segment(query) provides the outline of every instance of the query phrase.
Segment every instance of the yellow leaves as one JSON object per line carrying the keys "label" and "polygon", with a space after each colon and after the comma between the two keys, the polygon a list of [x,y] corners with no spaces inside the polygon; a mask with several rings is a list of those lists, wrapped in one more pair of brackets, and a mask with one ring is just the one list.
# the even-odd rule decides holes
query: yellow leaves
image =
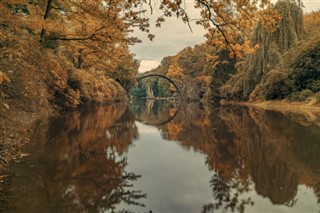
{"label": "yellow leaves", "polygon": [[0,86],[4,81],[11,82],[10,78],[5,74],[1,71],[0,72]]}
{"label": "yellow leaves", "polygon": [[[9,176],[10,175],[0,175],[0,182],[2,183],[5,178]],[[1,160],[6,163],[6,161],[5,160],[1,158],[0,160]]]}
{"label": "yellow leaves", "polygon": [[[250,47],[249,46],[248,41],[243,44],[239,43],[233,36],[235,36],[236,35],[228,32],[230,31],[227,31],[224,35],[224,36],[219,34],[219,32],[215,31],[210,31],[214,33],[215,37],[215,39],[209,39],[213,35],[207,35],[208,40],[207,41],[206,43],[213,46],[216,50],[213,56],[209,57],[207,57],[207,61],[211,59],[212,62],[215,62],[217,58],[216,59],[216,55],[220,52],[224,50],[228,50],[230,58],[232,58],[236,57],[241,58],[247,53],[251,53],[252,51]],[[213,65],[217,65],[215,64],[213,63]]]}
{"label": "yellow leaves", "polygon": [[[179,62],[179,54],[177,54],[177,55],[171,58],[171,62],[169,66],[168,71],[166,75],[167,76],[171,78],[177,83],[182,83],[182,79],[183,79],[185,75],[184,76],[183,69],[180,67]],[[170,90],[174,91],[175,89],[175,88],[171,83],[170,85]]]}
{"label": "yellow leaves", "polygon": [[176,113],[178,109],[176,108],[170,108],[169,113],[171,118],[172,117],[176,114]]}
{"label": "yellow leaves", "polygon": [[9,110],[10,108],[8,104],[3,103],[2,105],[3,105],[6,110]]}
{"label": "yellow leaves", "polygon": [[194,125],[195,124],[200,127],[202,127],[202,128],[206,126],[210,126],[211,122],[211,119],[207,116],[203,117],[201,117],[194,121]]}
{"label": "yellow leaves", "polygon": [[230,53],[230,57],[235,57],[242,58],[247,54],[254,54],[257,46],[251,48],[247,40],[252,36],[253,31],[260,21],[268,30],[272,31],[276,29],[278,21],[282,19],[269,0],[254,1],[246,0],[229,0],[227,1],[216,1],[212,2],[206,1],[202,1],[197,5],[201,10],[202,19],[196,23],[203,25],[205,28],[209,28],[208,33],[206,36],[208,44],[214,46],[217,52],[221,52],[223,50],[228,50]]}
{"label": "yellow leaves", "polygon": [[212,81],[212,76],[205,75],[201,75],[197,77],[196,80],[202,84],[207,87],[209,87]]}
{"label": "yellow leaves", "polygon": [[246,54],[254,54],[256,49],[260,46],[256,45],[256,46],[252,48],[250,45],[250,40],[246,40],[242,46],[242,48],[241,48],[243,53]]}
{"label": "yellow leaves", "polygon": [[179,55],[177,55],[172,58],[171,63],[168,70],[167,76],[172,78],[176,80],[180,80],[184,77],[183,70],[180,66],[179,63],[178,58],[179,60]]}
{"label": "yellow leaves", "polygon": [[320,28],[319,24],[320,22],[320,11],[316,11],[318,12],[313,12],[304,16],[304,28],[307,33],[312,34],[319,34]]}
{"label": "yellow leaves", "polygon": [[167,125],[167,129],[170,134],[173,135],[178,135],[183,129],[182,125],[179,123],[168,123]]}
{"label": "yellow leaves", "polygon": [[251,54],[255,54],[257,48],[258,50],[259,46],[257,43],[253,48],[251,45],[251,44],[250,40],[246,40],[243,44],[235,43],[237,44],[232,44],[231,47],[232,48],[229,54],[230,59],[231,58],[236,57],[240,59],[241,59],[246,56]]}
{"label": "yellow leaves", "polygon": [[268,30],[272,32],[276,30],[277,24],[278,22],[281,18],[280,14],[273,8],[269,8],[261,11],[259,11],[259,19],[264,27]]}
{"label": "yellow leaves", "polygon": [[27,4],[26,0],[10,0],[9,3],[13,5],[22,5]]}
{"label": "yellow leaves", "polygon": [[206,62],[210,64],[211,64],[212,67],[216,67],[215,66],[219,58],[217,55],[213,55],[213,54],[206,53]]}

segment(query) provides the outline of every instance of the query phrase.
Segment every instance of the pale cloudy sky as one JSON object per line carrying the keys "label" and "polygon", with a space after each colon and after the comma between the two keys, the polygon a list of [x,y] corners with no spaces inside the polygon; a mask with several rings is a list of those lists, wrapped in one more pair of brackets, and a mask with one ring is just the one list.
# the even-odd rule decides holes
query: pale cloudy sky
{"label": "pale cloudy sky", "polygon": [[[134,32],[134,35],[140,38],[143,42],[130,47],[131,52],[135,54],[137,59],[141,61],[139,72],[144,72],[157,67],[161,61],[165,57],[174,55],[186,47],[189,46],[193,47],[196,44],[202,43],[206,40],[203,36],[206,32],[200,27],[191,22],[191,26],[193,31],[192,33],[189,28],[186,24],[183,24],[182,20],[174,17],[166,19],[166,22],[162,24],[162,28],[156,28],[154,23],[156,18],[161,14],[155,9],[152,16],[149,12],[151,23],[151,33],[156,36],[153,41],[149,41],[144,33],[137,31]],[[320,0],[304,0],[303,3],[305,6],[304,11],[308,12],[320,9]],[[186,9],[191,19],[199,17],[199,12],[193,8],[193,0],[186,0]],[[148,9],[147,7],[144,9]]]}

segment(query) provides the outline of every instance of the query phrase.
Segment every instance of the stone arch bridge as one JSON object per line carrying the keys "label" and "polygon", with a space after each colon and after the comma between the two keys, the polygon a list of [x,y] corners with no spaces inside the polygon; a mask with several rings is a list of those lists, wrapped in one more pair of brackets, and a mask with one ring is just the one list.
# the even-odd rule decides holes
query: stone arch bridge
{"label": "stone arch bridge", "polygon": [[[175,88],[179,96],[181,96],[181,91],[180,87],[176,84],[176,82],[170,78],[164,75],[158,74],[148,74],[146,75],[138,76],[137,75],[136,80],[139,81],[146,78],[153,77],[159,77],[165,79],[171,83]],[[163,125],[170,122],[176,116],[179,111],[180,105],[180,100],[178,103],[178,107],[174,114],[175,115],[170,116],[170,118],[166,120],[159,123],[157,123],[151,124],[143,121],[136,118],[139,121],[144,123],[145,124],[154,126],[155,125]]]}
{"label": "stone arch bridge", "polygon": [[170,78],[164,75],[158,74],[148,74],[146,75],[138,76],[137,75],[136,80],[139,81],[146,78],[153,77],[159,77],[165,79],[171,83],[176,89],[178,94],[179,94],[180,97],[181,93],[181,90],[179,86]]}

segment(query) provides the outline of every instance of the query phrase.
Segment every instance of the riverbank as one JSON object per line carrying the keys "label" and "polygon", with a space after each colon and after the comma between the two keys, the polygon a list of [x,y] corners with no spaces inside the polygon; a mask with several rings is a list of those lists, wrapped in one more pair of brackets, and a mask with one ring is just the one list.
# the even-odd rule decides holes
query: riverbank
{"label": "riverbank", "polygon": [[[0,123],[0,138],[2,143],[0,145],[0,183],[6,177],[5,170],[10,164],[10,163],[18,161],[21,156],[24,156],[23,151],[23,145],[30,142],[30,139],[37,120],[42,119],[48,119],[50,116],[59,114],[58,112],[49,108],[40,112],[35,111],[29,112],[19,108],[19,103],[7,105],[3,104],[0,108],[0,114],[1,118]],[[318,119],[316,115],[320,114],[320,106],[313,100],[306,102],[291,102],[284,100],[277,100],[257,102],[240,102],[223,100],[220,102],[222,106],[231,105],[236,105],[253,107],[268,110],[277,111],[285,113],[292,113],[303,114],[314,119]]]}
{"label": "riverbank", "polygon": [[[30,139],[37,120],[42,119],[47,119],[51,116],[59,113],[52,109],[43,110],[40,112],[32,111],[34,112],[28,112],[22,109],[19,109],[19,103],[7,105],[3,104],[0,108],[0,138],[2,143],[0,145],[0,182],[3,182],[3,178],[6,177],[5,170],[11,162],[19,161],[20,156],[24,156],[23,151],[23,145],[30,142]],[[236,105],[253,107],[268,110],[277,111],[285,113],[295,113],[308,115],[308,117],[313,117],[318,114],[320,114],[320,106],[313,100],[306,102],[291,102],[284,100],[277,100],[257,102],[241,102],[223,100],[220,102],[222,106],[231,105]]]}
{"label": "riverbank", "polygon": [[301,112],[311,112],[320,113],[320,105],[314,100],[309,101],[305,102],[292,102],[285,100],[273,100],[269,101],[249,102],[243,102],[231,101],[223,100],[219,102],[223,105],[234,105],[251,106],[260,108],[268,110],[280,111]]}
{"label": "riverbank", "polygon": [[[3,189],[7,183],[5,179],[9,177],[9,169],[11,165],[20,162],[21,157],[28,155],[24,151],[24,146],[30,142],[36,124],[39,119],[47,119],[49,115],[55,114],[52,110],[48,108],[46,112],[42,111],[38,111],[28,112],[20,108],[18,104],[14,104],[10,103],[12,104],[8,105],[1,104],[0,109],[0,142],[1,140],[0,149],[0,203],[5,199],[6,194]],[[0,211],[1,213],[1,206]]]}
{"label": "riverbank", "polygon": [[258,109],[265,110],[276,111],[286,115],[289,114],[293,114],[297,116],[297,118],[303,122],[305,121],[313,123],[319,126],[320,126],[320,105],[313,98],[312,100],[304,102],[292,102],[285,100],[274,100],[270,101],[252,102],[243,102],[229,101],[223,100],[220,102],[222,106],[231,105],[236,105],[245,106]]}
{"label": "riverbank", "polygon": [[113,79],[105,76],[94,71],[80,69],[76,69],[66,61],[59,58],[56,53],[42,49],[37,50],[29,49],[25,55],[8,58],[4,58],[0,60],[0,144],[0,183],[6,176],[6,168],[12,163],[18,160],[23,153],[21,146],[30,141],[35,125],[36,121],[40,119],[44,120],[49,118],[50,116],[57,115],[59,111],[76,109],[81,105],[89,103],[102,104],[124,100],[126,100],[126,92],[120,84]]}

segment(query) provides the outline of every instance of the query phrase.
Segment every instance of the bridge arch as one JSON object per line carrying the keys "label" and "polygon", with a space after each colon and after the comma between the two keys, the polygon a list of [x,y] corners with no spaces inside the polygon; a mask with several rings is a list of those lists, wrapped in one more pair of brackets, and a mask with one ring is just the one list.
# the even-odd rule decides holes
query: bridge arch
{"label": "bridge arch", "polygon": [[167,119],[166,120],[155,123],[150,123],[143,121],[145,120],[140,119],[135,116],[135,120],[136,120],[146,125],[153,126],[161,126],[171,122],[176,116],[178,113],[180,108],[178,105],[178,107],[173,115],[169,115],[171,116]]}
{"label": "bridge arch", "polygon": [[170,78],[164,75],[158,74],[156,74],[152,73],[154,74],[149,74],[137,77],[136,78],[137,81],[139,81],[145,78],[152,77],[158,77],[163,78],[167,80],[176,88],[177,92],[179,95],[179,96],[181,95],[180,90],[177,84]]}
{"label": "bridge arch", "polygon": [[[170,78],[164,75],[152,73],[152,74],[143,75],[138,77],[137,75],[136,80],[139,81],[146,78],[151,77],[159,77],[165,79],[171,83],[175,88],[177,92],[181,99],[181,92],[177,84]],[[157,126],[166,124],[173,120],[178,113],[180,108],[180,99],[179,99],[177,107],[177,109],[174,114],[175,115],[169,116],[171,117],[166,120],[158,123],[151,124],[143,121],[136,118],[135,119],[147,125]]]}

